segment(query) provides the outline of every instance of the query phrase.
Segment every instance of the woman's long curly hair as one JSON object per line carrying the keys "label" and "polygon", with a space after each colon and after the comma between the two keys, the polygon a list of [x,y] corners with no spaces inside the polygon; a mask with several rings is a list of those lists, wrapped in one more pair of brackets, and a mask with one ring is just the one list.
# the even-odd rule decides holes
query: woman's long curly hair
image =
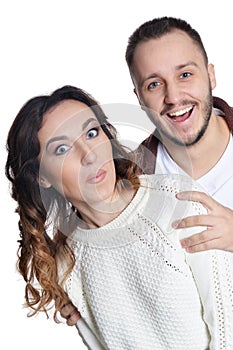
{"label": "woman's long curly hair", "polygon": [[[19,226],[20,236],[18,252],[18,269],[26,283],[25,294],[26,306],[31,309],[30,317],[40,311],[47,312],[54,304],[56,299],[54,318],[57,322],[57,313],[68,299],[67,295],[61,286],[74,266],[75,260],[73,253],[67,242],[67,237],[57,227],[51,236],[48,232],[48,218],[53,219],[51,214],[55,208],[67,208],[67,200],[52,188],[46,189],[39,186],[39,172],[40,164],[38,158],[40,151],[40,145],[38,139],[38,132],[42,125],[44,114],[63,100],[71,99],[79,101],[85,104],[93,110],[103,130],[112,143],[113,156],[116,172],[117,182],[126,178],[136,189],[139,185],[138,175],[140,170],[130,157],[130,153],[118,142],[116,129],[109,123],[102,109],[94,99],[86,92],[81,89],[68,85],[56,90],[51,95],[44,95],[32,98],[23,106],[17,115],[9,131],[7,142],[8,157],[6,164],[6,175],[11,184],[11,196],[17,203],[16,211],[19,215]],[[58,261],[62,261],[66,267],[66,272],[61,280],[58,271]],[[45,191],[50,191],[45,201],[42,196]]]}

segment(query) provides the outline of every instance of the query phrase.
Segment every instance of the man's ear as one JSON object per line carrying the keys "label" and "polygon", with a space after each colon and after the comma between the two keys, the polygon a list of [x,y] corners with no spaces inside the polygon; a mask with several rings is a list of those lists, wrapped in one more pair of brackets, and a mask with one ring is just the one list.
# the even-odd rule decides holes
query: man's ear
{"label": "man's ear", "polygon": [[142,108],[142,104],[140,98],[140,97],[135,87],[134,89],[134,93],[137,97],[139,103]]}
{"label": "man's ear", "polygon": [[139,96],[135,87],[134,90],[133,90],[135,95],[136,95],[139,102],[141,105]]}
{"label": "man's ear", "polygon": [[141,101],[138,93],[137,92],[136,88],[134,88],[134,92],[137,97],[139,103],[142,110],[145,111],[147,110],[145,106],[143,105]]}
{"label": "man's ear", "polygon": [[52,185],[50,183],[45,177],[41,176],[39,178],[39,185],[44,188],[50,188]]}
{"label": "man's ear", "polygon": [[214,65],[213,64],[209,64],[208,67],[208,71],[211,87],[211,88],[213,91],[216,86],[216,82],[215,73]]}

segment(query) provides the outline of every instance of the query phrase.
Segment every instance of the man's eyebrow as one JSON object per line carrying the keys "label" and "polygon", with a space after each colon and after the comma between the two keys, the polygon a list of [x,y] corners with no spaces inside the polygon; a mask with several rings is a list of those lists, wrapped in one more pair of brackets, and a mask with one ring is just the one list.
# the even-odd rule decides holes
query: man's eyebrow
{"label": "man's eyebrow", "polygon": [[196,62],[192,61],[189,61],[183,64],[178,65],[175,67],[177,71],[178,70],[182,69],[188,66],[193,66],[198,68],[198,66]]}
{"label": "man's eyebrow", "polygon": [[159,76],[160,75],[156,73],[152,73],[150,74],[144,78],[142,80],[139,85],[140,85],[140,88],[142,88],[142,87],[146,81],[154,78],[158,78]]}
{"label": "man's eyebrow", "polygon": [[[193,66],[197,68],[198,68],[198,66],[196,62],[192,61],[190,61],[186,62],[186,63],[175,66],[175,70],[177,70],[177,71],[184,68],[189,66]],[[161,75],[160,74],[155,72],[153,73],[152,73],[147,76],[141,81],[140,86],[141,87],[142,87],[144,83],[148,80],[157,78]]]}
{"label": "man's eyebrow", "polygon": [[[46,150],[47,150],[50,144],[57,141],[68,140],[68,137],[65,135],[58,135],[60,136],[56,136],[48,140],[47,144],[46,145]],[[82,124],[82,131],[86,130],[85,129],[91,122],[96,121],[98,121],[94,118],[92,117],[88,119]]]}

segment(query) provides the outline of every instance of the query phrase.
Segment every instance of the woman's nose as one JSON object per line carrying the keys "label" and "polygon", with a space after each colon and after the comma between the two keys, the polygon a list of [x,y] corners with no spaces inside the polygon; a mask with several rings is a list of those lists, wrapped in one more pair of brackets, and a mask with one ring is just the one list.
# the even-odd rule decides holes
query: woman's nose
{"label": "woman's nose", "polygon": [[86,166],[93,163],[96,159],[97,158],[96,154],[97,150],[94,148],[89,147],[86,145],[82,145],[82,159],[81,161],[83,166]]}

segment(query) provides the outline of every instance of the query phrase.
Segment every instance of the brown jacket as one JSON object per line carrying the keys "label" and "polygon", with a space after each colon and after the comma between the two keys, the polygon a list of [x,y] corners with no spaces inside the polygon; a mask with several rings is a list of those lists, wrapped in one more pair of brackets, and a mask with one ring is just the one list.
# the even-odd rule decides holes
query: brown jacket
{"label": "brown jacket", "polygon": [[[150,174],[154,173],[156,161],[157,148],[159,143],[159,133],[155,128],[155,132],[148,137],[148,138],[143,141],[136,151],[136,155],[137,163],[145,174]],[[225,119],[232,134],[233,132],[233,107],[231,107],[222,99],[218,97],[214,97],[214,107],[220,109],[225,115]]]}

